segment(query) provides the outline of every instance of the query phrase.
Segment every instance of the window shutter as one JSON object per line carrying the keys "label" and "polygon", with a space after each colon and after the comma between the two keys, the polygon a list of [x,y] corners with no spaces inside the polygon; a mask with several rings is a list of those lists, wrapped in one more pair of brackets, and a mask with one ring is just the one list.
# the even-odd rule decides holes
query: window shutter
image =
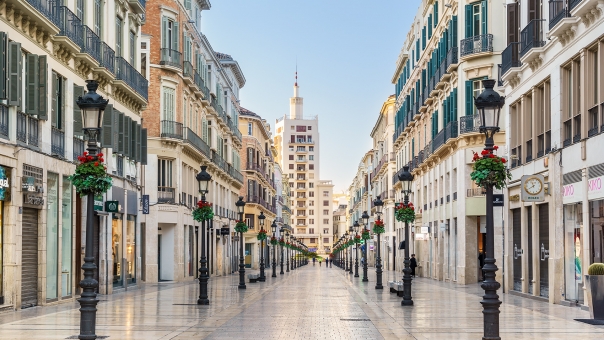
{"label": "window shutter", "polygon": [[136,123],[136,152],[135,161],[137,162],[141,162],[141,153],[142,155],[141,147],[142,145],[141,140],[142,132],[141,134],[142,128],[141,124]]}
{"label": "window shutter", "polygon": [[431,39],[432,35],[432,27],[433,29],[432,22],[432,14],[430,14],[428,18],[428,40]]}
{"label": "window shutter", "polygon": [[34,115],[37,113],[39,96],[38,98],[38,56],[33,54],[28,54],[26,58],[26,99],[26,103],[25,112],[30,115]]}
{"label": "window shutter", "polygon": [[141,150],[140,161],[142,165],[147,165],[147,129],[141,129]]}
{"label": "window shutter", "polygon": [[483,0],[481,3],[481,20],[482,18],[481,27],[481,34],[486,35],[484,34],[488,34],[487,17],[488,19],[487,0]]}
{"label": "window shutter", "polygon": [[457,16],[453,16],[452,19],[452,29],[451,33],[452,39],[452,43],[451,47],[457,47],[458,45],[458,29]]}
{"label": "window shutter", "polygon": [[179,46],[178,42],[179,36],[178,22],[173,22],[173,44],[172,49],[176,51],[179,51]]}
{"label": "window shutter", "polygon": [[436,27],[437,26],[439,14],[438,13],[438,1],[436,1],[434,5],[434,27]]}
{"label": "window shutter", "polygon": [[58,91],[59,85],[58,76],[57,74],[53,72],[51,82],[52,82],[51,93],[52,106],[51,109],[51,123],[53,127],[58,127],[58,112],[59,114],[58,107]]}
{"label": "window shutter", "polygon": [[166,17],[162,17],[162,48],[168,48],[171,46],[168,46],[168,21]]}
{"label": "window shutter", "polygon": [[425,25],[422,29],[422,50],[424,50],[426,46],[426,29]]}
{"label": "window shutter", "polygon": [[[77,104],[78,97],[84,96],[84,87],[74,84],[73,87],[73,132],[74,136],[80,137],[84,136],[83,129],[82,131],[83,125],[81,111]],[[104,119],[105,121],[105,116],[107,113],[105,110]]]}
{"label": "window shutter", "polygon": [[124,114],[124,132],[122,137],[123,139],[124,151],[124,155],[127,157],[131,157],[130,143],[131,135],[131,125],[132,121],[131,118]]}
{"label": "window shutter", "polygon": [[453,96],[452,109],[454,120],[457,121],[458,117],[458,111],[457,113],[458,107],[457,88],[454,88],[453,92]]}
{"label": "window shutter", "polygon": [[7,58],[8,38],[6,32],[0,32],[0,99],[7,99],[7,76],[6,78],[7,72]]}
{"label": "window shutter", "polygon": [[113,146],[112,142],[113,128],[113,116],[118,111],[113,109],[113,104],[108,104],[104,112],[102,125],[102,129],[100,137],[101,141],[101,148],[112,148]]}
{"label": "window shutter", "polygon": [[117,112],[119,124],[118,133],[118,143],[117,153],[123,155],[125,146],[124,143],[124,123],[125,125],[124,118],[124,114],[118,111]]}
{"label": "window shutter", "polygon": [[519,5],[516,1],[515,3],[507,4],[507,43],[508,45],[514,42],[518,42],[518,34],[519,22],[518,13],[519,15],[518,7]]}
{"label": "window shutter", "polygon": [[[47,105],[48,95],[48,79],[47,55],[39,55],[38,58],[38,77],[39,75],[38,84],[39,88],[38,89],[38,106],[39,108],[37,112],[38,119],[48,120],[48,109]],[[77,104],[73,107],[77,109]]]}
{"label": "window shutter", "polygon": [[473,87],[473,81],[469,80],[465,82],[465,92],[466,104],[465,102],[466,110],[466,116],[470,116],[474,114],[474,108]]}
{"label": "window shutter", "polygon": [[465,8],[465,24],[466,22],[465,29],[465,37],[467,38],[473,36],[472,23],[473,23],[472,16],[472,5],[466,5]]}
{"label": "window shutter", "polygon": [[16,42],[11,42],[7,45],[9,46],[8,63],[9,72],[8,99],[8,105],[16,106],[20,107],[22,102],[22,57],[21,44]]}
{"label": "window shutter", "polygon": [[110,143],[114,153],[117,153],[119,149],[120,137],[120,129],[121,117],[118,111],[114,110],[112,113],[112,132],[111,139]]}
{"label": "window shutter", "polygon": [[191,9],[191,0],[185,0],[185,8],[190,11]]}
{"label": "window shutter", "polygon": [[134,160],[136,159],[137,143],[137,125],[139,124],[134,121],[131,121],[131,127],[130,132],[131,130],[130,139],[130,158]]}

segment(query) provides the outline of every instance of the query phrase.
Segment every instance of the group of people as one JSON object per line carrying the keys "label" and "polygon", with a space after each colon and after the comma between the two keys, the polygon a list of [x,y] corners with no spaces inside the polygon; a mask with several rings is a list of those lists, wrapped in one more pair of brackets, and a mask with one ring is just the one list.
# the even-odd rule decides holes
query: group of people
{"label": "group of people", "polygon": [[[415,277],[415,270],[418,265],[417,266],[417,261],[415,257],[415,254],[411,254],[410,263],[411,272],[411,276]],[[332,258],[331,262],[329,258],[325,258],[326,266],[326,268],[329,267],[330,263],[334,263]],[[313,257],[312,262],[314,267],[317,261],[317,257]],[[318,257],[318,261],[320,266],[321,266],[323,259],[322,257]],[[361,259],[361,265],[364,265],[365,258],[363,256]]]}
{"label": "group of people", "polygon": [[[330,263],[333,263],[333,260],[331,260],[331,262],[329,258],[325,258],[326,266],[326,268],[330,266]],[[321,266],[323,259],[322,257],[318,257],[318,261],[320,266]],[[313,257],[312,262],[314,267],[317,260],[317,258],[316,257]]]}

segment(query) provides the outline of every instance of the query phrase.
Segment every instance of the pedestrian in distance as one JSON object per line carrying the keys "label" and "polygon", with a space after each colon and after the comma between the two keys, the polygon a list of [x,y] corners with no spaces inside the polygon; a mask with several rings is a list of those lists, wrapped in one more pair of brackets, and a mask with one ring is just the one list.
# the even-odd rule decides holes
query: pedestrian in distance
{"label": "pedestrian in distance", "polygon": [[316,258],[313,257],[313,266],[315,266]]}
{"label": "pedestrian in distance", "polygon": [[415,269],[417,266],[417,262],[415,256],[415,254],[412,254],[411,257],[410,261],[411,275],[413,277],[415,277]]}
{"label": "pedestrian in distance", "polygon": [[480,281],[484,281],[484,279],[485,273],[483,269],[484,265],[485,256],[484,252],[479,252],[478,258],[480,267],[481,268],[482,280]]}
{"label": "pedestrian in distance", "polygon": [[365,259],[363,256],[361,259],[361,265],[364,266],[365,260]]}
{"label": "pedestrian in distance", "polygon": [[319,260],[319,264],[321,267],[322,259],[320,256],[319,258],[318,262]]}
{"label": "pedestrian in distance", "polygon": [[327,258],[325,259],[326,263],[326,268],[329,267],[329,258]]}

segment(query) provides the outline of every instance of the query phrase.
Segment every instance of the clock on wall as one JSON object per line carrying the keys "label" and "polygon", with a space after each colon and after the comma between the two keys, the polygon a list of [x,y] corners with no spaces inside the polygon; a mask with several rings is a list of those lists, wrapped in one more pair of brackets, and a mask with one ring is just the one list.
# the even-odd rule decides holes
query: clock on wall
{"label": "clock on wall", "polygon": [[531,176],[525,181],[524,185],[524,189],[531,195],[538,195],[543,189],[543,183],[541,179],[537,177],[533,176]]}
{"label": "clock on wall", "polygon": [[522,176],[521,183],[521,200],[525,202],[543,202],[545,199],[544,180],[544,176],[539,174],[533,175],[526,175]]}

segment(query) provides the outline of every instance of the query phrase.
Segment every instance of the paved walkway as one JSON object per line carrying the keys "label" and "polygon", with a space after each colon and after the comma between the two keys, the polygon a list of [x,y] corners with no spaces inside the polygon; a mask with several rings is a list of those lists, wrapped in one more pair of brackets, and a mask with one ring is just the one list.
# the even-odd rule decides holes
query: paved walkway
{"label": "paved walkway", "polygon": [[[370,282],[364,284],[341,269],[309,265],[271,279],[270,272],[265,283],[247,283],[248,289],[244,291],[237,290],[238,276],[214,277],[210,280],[211,306],[196,306],[198,287],[196,283],[165,283],[144,285],[141,289],[100,297],[101,301],[98,306],[97,336],[109,336],[109,340],[128,339],[347,339],[480,339],[482,335],[481,290],[478,285],[461,286],[424,279],[414,279],[413,292],[415,307],[401,307],[401,299],[387,290],[375,291],[375,271],[371,267],[369,271]],[[604,326],[593,326],[574,321],[575,318],[589,318],[588,312],[575,308],[554,305],[506,294],[502,296],[501,317],[501,335],[503,339],[603,339]],[[0,339],[65,339],[79,333],[79,307],[76,302],[49,307],[38,307],[0,314]],[[384,272],[384,283],[393,278],[394,272]]]}

